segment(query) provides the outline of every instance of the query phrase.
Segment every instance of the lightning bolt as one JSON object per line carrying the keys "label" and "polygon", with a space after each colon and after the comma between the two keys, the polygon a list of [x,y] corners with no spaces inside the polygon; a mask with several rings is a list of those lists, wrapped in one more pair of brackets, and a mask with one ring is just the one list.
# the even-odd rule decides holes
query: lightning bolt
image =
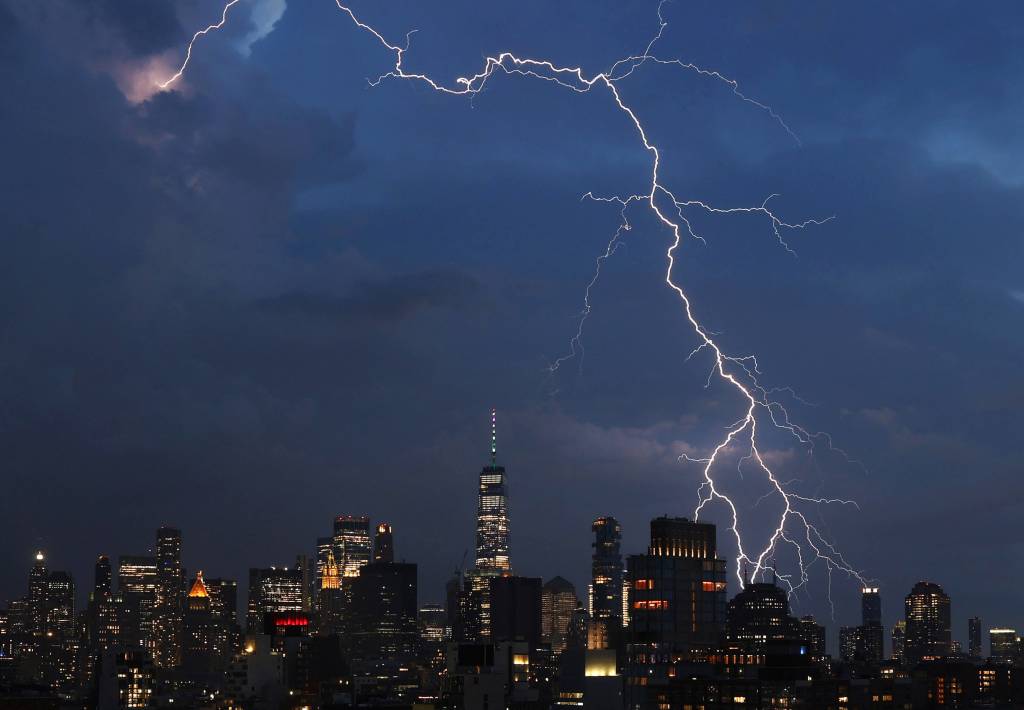
{"label": "lightning bolt", "polygon": [[[869,584],[808,518],[803,506],[840,505],[857,506],[852,500],[805,496],[790,489],[789,482],[782,482],[765,458],[758,436],[765,425],[783,431],[812,453],[820,442],[843,455],[827,433],[809,431],[792,421],[786,407],[773,396],[782,391],[795,396],[790,388],[766,388],[760,381],[761,371],[755,355],[729,355],[697,317],[689,296],[672,275],[684,236],[705,244],[705,238],[695,230],[687,214],[695,210],[717,215],[756,214],[765,218],[777,243],[788,252],[793,253],[783,233],[826,223],[833,217],[792,222],[783,221],[769,206],[772,194],[759,205],[747,207],[720,207],[695,199],[679,199],[661,179],[662,154],[651,140],[637,111],[624,100],[618,85],[646,65],[671,66],[726,85],[737,98],[765,113],[799,145],[799,137],[770,106],[744,94],[737,81],[718,72],[682,60],[658,56],[654,51],[668,24],[661,13],[666,0],[657,5],[658,30],[643,52],[618,60],[605,72],[589,75],[580,67],[557,65],[549,60],[520,57],[508,51],[486,57],[478,72],[447,82],[405,68],[412,32],[407,33],[402,46],[388,41],[382,33],[359,18],[342,0],[333,0],[337,8],[356,28],[372,36],[394,59],[389,69],[367,83],[374,87],[389,79],[419,82],[440,93],[471,98],[480,93],[495,74],[515,75],[546,82],[576,93],[604,90],[630,126],[652,162],[648,192],[623,196],[597,196],[587,192],[582,198],[616,205],[619,209],[620,225],[596,260],[594,273],[586,288],[575,335],[570,339],[570,353],[554,361],[548,369],[553,373],[566,361],[583,355],[582,338],[585,321],[591,312],[590,292],[600,277],[602,266],[621,246],[621,236],[632,229],[627,212],[633,206],[644,205],[671,234],[663,281],[676,296],[698,344],[686,360],[702,352],[710,353],[712,365],[707,384],[715,378],[733,389],[742,404],[739,417],[704,458],[681,455],[679,460],[700,465],[701,477],[693,518],[697,520],[711,503],[720,502],[731,517],[728,528],[736,543],[735,576],[741,584],[746,569],[754,580],[770,571],[793,593],[809,583],[809,568],[820,561],[828,574],[830,603],[832,574],[838,573]],[[769,484],[768,496],[778,500],[782,510],[766,542],[745,545],[739,508],[715,477],[723,459],[732,449],[744,452],[737,467],[752,463]],[[165,90],[181,77],[190,61],[194,44],[200,37],[225,26],[229,9],[240,0],[231,0],[223,8],[220,21],[194,34],[180,70],[158,86]],[[783,545],[794,549],[799,569],[795,574],[778,573],[773,558]]]}

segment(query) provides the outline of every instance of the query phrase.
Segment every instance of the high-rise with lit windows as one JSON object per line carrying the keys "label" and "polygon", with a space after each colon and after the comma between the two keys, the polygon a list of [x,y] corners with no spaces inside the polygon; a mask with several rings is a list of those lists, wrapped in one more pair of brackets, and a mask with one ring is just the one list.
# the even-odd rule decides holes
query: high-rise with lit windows
{"label": "high-rise with lit windows", "polygon": [[158,575],[157,558],[150,556],[121,556],[119,560],[118,579],[118,594],[122,600],[122,614],[121,629],[122,639],[127,646],[137,646],[152,652],[154,645],[153,623],[157,597]]}
{"label": "high-rise with lit windows", "polygon": [[342,578],[353,578],[358,576],[360,569],[371,561],[372,543],[370,533],[370,521],[368,516],[362,515],[340,515],[334,521],[333,550],[335,560],[339,566]]}
{"label": "high-rise with lit windows", "polygon": [[247,612],[247,630],[249,634],[270,633],[264,626],[264,621],[267,614],[275,614],[287,612],[302,612],[305,607],[304,575],[301,568],[272,567],[263,569],[251,568],[249,574],[249,594]]}
{"label": "high-rise with lit windows", "polygon": [[606,622],[609,627],[620,626],[624,617],[623,572],[623,562],[621,552],[622,527],[614,517],[606,516],[595,519],[592,525],[594,536],[592,562],[592,572],[588,602],[589,612],[594,622]]}
{"label": "high-rise with lit windows", "polygon": [[[631,664],[643,667],[633,669],[652,677],[669,672],[674,661],[688,662],[703,660],[718,643],[726,621],[726,561],[716,556],[716,528],[712,524],[692,522],[684,518],[661,517],[652,520],[650,526],[651,538],[647,554],[627,556],[627,577],[630,589],[630,620],[628,630],[628,652]],[[659,659],[652,668],[650,659]],[[637,664],[638,657],[648,660]]]}
{"label": "high-rise with lit windows", "polygon": [[1017,660],[1018,656],[1019,640],[1016,630],[1011,628],[993,628],[989,630],[990,648],[989,658],[993,663],[1008,664],[1012,663]]}
{"label": "high-rise with lit windows", "polygon": [[479,618],[465,621],[466,628],[478,627],[480,639],[490,638],[491,628],[491,609],[490,594],[491,580],[496,577],[511,574],[509,534],[510,529],[506,473],[504,467],[497,465],[496,410],[491,410],[491,422],[490,463],[483,467],[479,475],[475,567],[467,576],[475,602],[472,606]]}
{"label": "high-rise with lit windows", "polygon": [[566,646],[566,637],[569,625],[578,604],[578,600],[573,585],[562,577],[557,576],[543,585],[542,592],[542,636],[544,641],[551,644],[552,650],[555,654],[561,653]]}
{"label": "high-rise with lit windows", "polygon": [[156,605],[154,613],[154,663],[159,667],[175,667],[181,664],[184,584],[181,556],[182,539],[180,530],[165,526],[157,530],[156,550],[157,566],[157,588]]}
{"label": "high-rise with lit windows", "polygon": [[905,644],[905,660],[908,665],[913,666],[924,660],[940,658],[951,653],[951,622],[950,599],[939,585],[931,582],[922,581],[917,583],[905,600],[906,637]]}
{"label": "high-rise with lit windows", "polygon": [[509,519],[507,485],[505,467],[497,465],[496,422],[496,411],[492,410],[492,427],[490,463],[482,468],[479,476],[476,547],[476,569],[503,572],[510,570]]}

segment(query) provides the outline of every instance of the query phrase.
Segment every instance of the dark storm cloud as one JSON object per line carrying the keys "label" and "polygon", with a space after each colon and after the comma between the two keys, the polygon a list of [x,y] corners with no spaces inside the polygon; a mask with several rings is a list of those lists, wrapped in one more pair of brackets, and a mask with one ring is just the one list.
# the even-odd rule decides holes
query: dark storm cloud
{"label": "dark storm cloud", "polygon": [[439,308],[462,308],[472,304],[478,304],[485,295],[481,284],[469,275],[454,271],[430,271],[394,277],[385,283],[366,284],[347,296],[336,297],[328,294],[298,291],[286,293],[259,301],[257,305],[260,310],[283,316],[303,316],[333,319],[368,319],[372,321],[397,321],[411,317],[422,309]]}
{"label": "dark storm cloud", "polygon": [[[132,104],[117,87],[154,57],[177,60],[185,35],[170,4],[103,2],[39,22],[38,5],[0,1],[0,151],[8,168],[0,176],[0,460],[10,492],[2,511],[13,533],[2,553],[2,595],[21,593],[28,549],[41,543],[82,578],[92,554],[145,550],[160,521],[185,528],[187,561],[242,578],[248,564],[288,563],[342,512],[366,512],[395,521],[401,555],[421,563],[421,599],[433,600],[471,535],[475,471],[487,456],[486,411],[495,403],[503,413],[499,446],[513,478],[513,554],[517,572],[586,579],[589,520],[609,512],[625,520],[628,552],[643,549],[645,520],[656,513],[690,514],[699,473],[677,460],[682,451],[698,456],[736,413],[730,394],[706,383],[703,353],[684,363],[694,343],[662,278],[668,234],[641,212],[592,293],[582,370],[572,361],[552,377],[545,367],[568,347],[594,263],[617,225],[615,210],[577,201],[586,189],[631,190],[649,167],[632,131],[598,94],[584,98],[503,76],[470,105],[392,81],[368,90],[364,79],[381,71],[381,50],[340,22],[331,4],[295,3],[247,60],[235,48],[251,27],[244,21],[206,39],[182,89]],[[774,439],[772,455],[805,492],[857,497],[862,509],[822,514],[847,556],[884,584],[888,621],[912,580],[937,576],[962,610],[1017,624],[1010,604],[949,572],[937,537],[1005,551],[1019,538],[1007,503],[1018,491],[1021,378],[1024,204],[1013,166],[1020,158],[1021,19],[1009,3],[969,12],[963,4],[831,6],[672,4],[663,52],[720,68],[780,111],[805,140],[800,150],[770,118],[699,78],[647,67],[626,88],[665,149],[664,176],[681,193],[726,206],[757,204],[769,193],[786,219],[838,215],[826,226],[790,235],[798,260],[781,250],[761,218],[692,216],[709,244],[685,243],[677,266],[699,313],[735,352],[758,352],[771,384],[792,385],[818,407],[793,406],[802,421],[831,432],[868,472],[826,454],[812,465]],[[437,6],[379,4],[390,37],[420,26],[410,59],[454,77],[482,54],[508,46],[603,67],[616,47],[644,46],[655,9],[588,3],[584,33],[569,4],[552,15],[546,2],[516,4],[511,26],[486,5],[455,2]],[[854,620],[857,601],[838,588],[839,624]],[[985,552],[967,576],[981,577],[996,557]],[[423,500],[445,501],[443,520]],[[187,22],[210,13],[189,4]],[[805,610],[828,615],[815,596]],[[42,509],[19,503],[47,497]]]}
{"label": "dark storm cloud", "polygon": [[178,20],[176,9],[177,3],[172,0],[138,0],[127,2],[120,0],[92,0],[86,4],[93,11],[93,22],[113,30],[134,55],[148,55],[157,53],[177,45],[185,34]]}

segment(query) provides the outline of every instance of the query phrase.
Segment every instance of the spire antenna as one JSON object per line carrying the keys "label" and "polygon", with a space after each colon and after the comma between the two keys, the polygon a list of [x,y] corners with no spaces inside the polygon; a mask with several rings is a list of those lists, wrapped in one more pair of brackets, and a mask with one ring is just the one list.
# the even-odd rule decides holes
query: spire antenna
{"label": "spire antenna", "polygon": [[492,431],[491,442],[491,462],[492,466],[496,466],[497,445],[496,424],[496,408],[492,408],[491,413],[491,427]]}

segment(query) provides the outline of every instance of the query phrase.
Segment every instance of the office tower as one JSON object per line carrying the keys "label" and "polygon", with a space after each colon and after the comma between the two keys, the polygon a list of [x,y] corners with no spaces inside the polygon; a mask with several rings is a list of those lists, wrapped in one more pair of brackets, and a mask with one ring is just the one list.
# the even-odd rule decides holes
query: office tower
{"label": "office tower", "polygon": [[237,594],[238,588],[237,581],[231,579],[217,578],[203,579],[210,600],[211,610],[214,616],[230,626],[237,626]]}
{"label": "office tower", "polygon": [[857,659],[872,664],[879,664],[884,658],[884,631],[882,626],[881,599],[878,587],[864,587],[862,591],[862,622],[857,637]]}
{"label": "office tower", "polygon": [[370,521],[368,516],[341,515],[334,520],[334,556],[341,570],[341,576],[346,579],[358,576],[360,568],[369,563],[371,559]]}
{"label": "office tower", "polygon": [[177,529],[165,526],[157,530],[156,550],[157,566],[157,587],[156,606],[154,612],[154,664],[158,667],[172,668],[181,664],[181,648],[183,589],[184,581],[181,560],[181,532]]}
{"label": "office tower", "polygon": [[1019,641],[1015,629],[1009,628],[993,628],[989,630],[990,646],[990,659],[993,663],[1008,664],[1012,663],[1018,658],[1018,649]]}
{"label": "office tower", "polygon": [[374,549],[373,561],[380,563],[389,563],[394,562],[394,552],[392,528],[389,523],[381,523],[377,525]]}
{"label": "office tower", "polygon": [[431,643],[440,643],[446,639],[447,635],[448,621],[445,607],[439,604],[423,604],[419,610],[419,625],[421,639]]}
{"label": "office tower", "polygon": [[99,555],[95,564],[94,573],[94,585],[93,592],[94,598],[98,598],[104,595],[108,595],[112,593],[112,569],[109,557],[105,555]]}
{"label": "office tower", "polygon": [[971,658],[981,658],[982,650],[982,634],[981,619],[978,617],[971,617],[968,621],[968,653]]}
{"label": "office tower", "polygon": [[204,578],[203,582],[208,594],[211,613],[214,619],[217,636],[215,640],[215,648],[229,656],[240,648],[241,633],[238,621],[238,585],[236,580],[221,578]]}
{"label": "office tower", "polygon": [[45,635],[47,612],[47,581],[49,576],[44,553],[40,550],[36,554],[34,563],[29,575],[29,586],[27,599],[29,612],[29,632],[38,635]]}
{"label": "office tower", "polygon": [[267,614],[279,614],[289,612],[303,612],[305,593],[303,587],[303,570],[295,568],[282,568],[272,567],[263,569],[251,568],[249,572],[249,590],[247,610],[247,630],[249,634],[266,634],[271,632],[271,628],[265,628],[265,618]]}
{"label": "office tower", "polygon": [[504,467],[497,465],[496,422],[496,410],[491,410],[491,440],[490,463],[483,467],[479,475],[475,568],[466,575],[471,592],[464,592],[463,612],[477,614],[476,618],[462,618],[463,633],[470,629],[478,629],[476,639],[489,639],[491,632],[491,608],[490,597],[491,579],[511,572],[509,546],[509,521],[506,474]]}
{"label": "office tower", "polygon": [[491,639],[496,642],[503,641],[526,641],[531,651],[540,645],[542,634],[542,591],[543,581],[539,578],[531,578],[508,575],[491,579],[490,599],[491,603]]}
{"label": "office tower", "polygon": [[59,634],[65,637],[72,637],[75,632],[75,587],[71,575],[65,572],[53,571],[48,574],[46,594],[47,602],[45,630],[49,634]]}
{"label": "office tower", "polygon": [[150,654],[138,649],[109,649],[104,654],[102,664],[102,675],[100,679],[98,710],[116,710],[124,708],[150,708],[154,687],[154,670]]}
{"label": "office tower", "polygon": [[813,616],[808,615],[800,618],[800,625],[801,635],[808,647],[809,653],[817,660],[823,659],[827,655],[826,634],[826,630],[824,626],[817,623]]}
{"label": "office tower", "polygon": [[905,651],[906,643],[906,623],[903,619],[894,623],[891,634],[892,650],[892,660],[899,664],[903,664],[906,660]]}
{"label": "office tower", "polygon": [[573,585],[560,576],[556,576],[545,584],[542,590],[542,635],[544,641],[551,644],[553,653],[558,654],[566,647],[566,634],[573,614],[579,603]]}
{"label": "office tower", "polygon": [[225,638],[217,630],[218,623],[213,614],[210,595],[203,579],[203,573],[199,571],[188,593],[184,607],[183,624],[182,667],[188,673],[194,674],[211,673],[217,665],[218,658],[223,659],[227,654],[227,649],[218,645]]}
{"label": "office tower", "polygon": [[852,662],[857,659],[857,649],[860,644],[858,638],[861,627],[842,626],[839,632],[839,656],[842,661],[847,663]]}
{"label": "office tower", "polygon": [[409,660],[415,655],[418,636],[417,610],[417,565],[409,563],[371,563],[361,569],[358,577],[351,580],[350,625],[353,648],[353,660],[370,663],[375,660]]}
{"label": "office tower", "polygon": [[608,516],[596,519],[591,526],[594,536],[592,562],[592,573],[588,603],[590,615],[594,621],[607,626],[609,633],[615,626],[621,626],[624,616],[624,603],[627,597],[623,593],[624,584],[622,555],[620,550],[621,540],[621,526],[615,518]]}
{"label": "office tower", "polygon": [[316,576],[315,587],[318,589],[322,587],[322,580],[328,557],[328,552],[333,558],[334,546],[334,537],[318,537],[316,549]]}
{"label": "office tower", "polygon": [[906,637],[905,644],[905,662],[912,667],[924,660],[940,658],[949,654],[951,650],[951,630],[950,599],[938,584],[923,581],[917,583],[905,600]]}
{"label": "office tower", "polygon": [[300,571],[302,579],[303,611],[308,612],[312,611],[313,587],[313,580],[315,576],[315,570],[311,564],[308,556],[303,554],[296,555],[295,568]]}
{"label": "office tower", "polygon": [[878,587],[866,587],[862,589],[862,626],[868,626],[875,625],[880,626],[882,622],[881,601]]}
{"label": "office tower", "polygon": [[[774,582],[754,583],[745,578],[743,590],[729,601],[726,612],[726,642],[736,644],[746,652],[754,654],[765,654],[772,645],[803,640],[800,622],[791,616],[786,592]],[[840,646],[844,641],[849,626],[840,630]]]}
{"label": "office tower", "polygon": [[[627,559],[627,577],[630,587],[631,614],[627,637],[627,665],[631,683],[667,682],[676,672],[676,664],[704,661],[711,650],[718,645],[726,618],[726,562],[716,557],[716,529],[714,525],[692,522],[683,518],[660,517],[650,521],[650,545],[646,555],[630,555]],[[594,643],[588,643],[591,650],[598,650]]]}
{"label": "office tower", "polygon": [[123,599],[121,628],[123,641],[129,646],[139,646],[151,652],[153,651],[153,623],[157,594],[158,579],[156,558],[148,556],[121,556],[119,560],[118,579],[118,595]]}
{"label": "office tower", "polygon": [[342,587],[341,572],[333,554],[333,550],[328,550],[326,559],[322,568],[317,602],[318,614],[318,633],[325,636],[342,633],[343,629],[345,602],[345,592]]}
{"label": "office tower", "polygon": [[509,541],[509,520],[506,475],[504,467],[496,465],[496,411],[492,409],[491,461],[489,465],[484,466],[479,475],[479,484],[476,545],[476,569],[502,572],[510,570]]}

